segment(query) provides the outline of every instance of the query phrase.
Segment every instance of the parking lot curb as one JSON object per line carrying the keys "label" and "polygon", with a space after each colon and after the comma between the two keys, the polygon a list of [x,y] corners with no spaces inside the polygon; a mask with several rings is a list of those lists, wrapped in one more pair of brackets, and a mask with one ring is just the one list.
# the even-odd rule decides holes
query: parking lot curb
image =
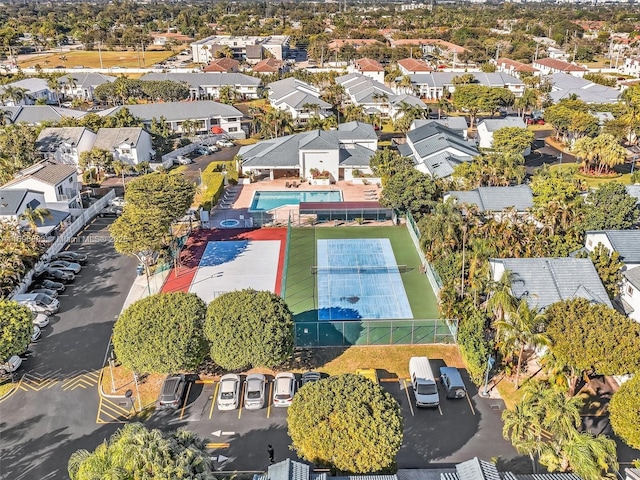
{"label": "parking lot curb", "polygon": [[19,382],[13,386],[9,391],[2,396],[0,398],[0,402],[1,402],[7,398],[9,398],[17,389],[20,382]]}

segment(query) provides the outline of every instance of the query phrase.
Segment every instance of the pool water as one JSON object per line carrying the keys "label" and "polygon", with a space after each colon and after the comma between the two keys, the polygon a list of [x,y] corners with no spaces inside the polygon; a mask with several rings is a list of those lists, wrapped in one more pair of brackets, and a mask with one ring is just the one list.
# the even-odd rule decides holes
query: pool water
{"label": "pool water", "polygon": [[302,202],[342,202],[342,196],[341,191],[337,190],[333,191],[255,191],[250,208],[251,211],[268,211],[286,205],[298,205]]}

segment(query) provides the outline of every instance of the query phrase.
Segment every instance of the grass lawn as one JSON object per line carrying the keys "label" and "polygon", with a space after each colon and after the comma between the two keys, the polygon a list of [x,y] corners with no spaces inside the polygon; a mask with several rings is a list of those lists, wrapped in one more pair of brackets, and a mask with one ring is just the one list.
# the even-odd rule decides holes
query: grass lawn
{"label": "grass lawn", "polygon": [[185,165],[180,165],[178,166],[170,169],[169,174],[175,175],[178,174],[182,174],[186,169],[187,171],[187,166]]}
{"label": "grass lawn", "polygon": [[8,382],[1,385],[0,386],[0,398],[9,393],[9,392],[13,387],[18,385],[18,383],[13,383],[9,380]]}
{"label": "grass lawn", "polygon": [[[97,51],[72,51],[61,53],[46,53],[41,55],[19,63],[19,67],[23,68],[34,67],[37,63],[43,68],[51,68],[60,65],[70,68],[81,65],[88,68],[100,68],[100,54],[102,58],[102,67],[107,68],[117,66],[125,68],[130,67],[136,68],[142,66],[149,66],[165,60],[174,55],[172,51],[144,51],[144,61],[141,52],[131,51],[103,51],[100,53]],[[64,60],[60,57],[67,58]]]}
{"label": "grass lawn", "polygon": [[[497,383],[496,387],[500,395],[505,402],[506,408],[510,409],[514,408],[516,404],[520,402],[522,398],[524,393],[522,388],[518,389],[515,388],[515,384],[509,379],[508,379],[503,376],[501,380]],[[522,384],[522,379],[520,383]]]}
{"label": "grass lawn", "polygon": [[[576,173],[574,176],[587,183],[588,187],[592,188],[596,188],[603,184],[611,182],[616,182],[621,183],[625,185],[631,185],[631,174],[624,174],[614,177],[599,178],[586,176]],[[560,169],[567,170],[572,168],[576,168],[576,164],[563,164],[561,165],[553,165],[549,168],[554,169]]]}
{"label": "grass lawn", "polygon": [[[116,388],[115,393],[112,389],[112,383],[111,370],[107,365],[103,370],[101,385],[104,392],[108,395],[123,395],[129,389],[133,390],[137,409],[138,405],[135,390],[135,385],[132,372],[121,366],[113,367],[113,382]],[[152,374],[140,378],[138,383],[141,401],[143,410],[154,406],[161,388],[165,375],[159,374]]]}

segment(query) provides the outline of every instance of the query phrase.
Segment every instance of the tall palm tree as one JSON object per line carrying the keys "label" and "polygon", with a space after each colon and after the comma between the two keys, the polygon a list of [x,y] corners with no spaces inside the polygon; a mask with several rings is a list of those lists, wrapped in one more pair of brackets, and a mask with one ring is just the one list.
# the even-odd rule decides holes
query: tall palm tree
{"label": "tall palm tree", "polygon": [[438,101],[438,119],[440,119],[443,113],[447,114],[451,112],[453,108],[453,106],[450,101],[446,98],[445,97],[441,97]]}
{"label": "tall palm tree", "polygon": [[61,107],[61,86],[59,82],[59,75],[51,75],[47,80],[47,85],[50,91],[55,94],[57,101],[59,107]]}
{"label": "tall palm tree", "polygon": [[502,415],[503,425],[503,437],[509,440],[518,453],[529,456],[532,463],[534,474],[537,468],[536,457],[541,449],[542,437],[542,426],[536,411],[536,406],[524,401],[515,405],[514,409],[505,409]]}
{"label": "tall palm tree", "polygon": [[74,90],[77,86],[77,80],[70,74],[66,76],[65,86],[65,90],[66,94],[70,96],[72,95]]}
{"label": "tall palm tree", "polygon": [[524,351],[526,347],[531,346],[535,347],[550,345],[550,340],[542,331],[541,327],[545,319],[545,315],[537,309],[530,307],[526,299],[522,298],[518,306],[515,310],[508,313],[503,320],[494,323],[497,332],[496,337],[503,352],[507,353],[518,352],[518,359],[516,372],[515,385],[517,389],[519,386],[519,379]]}
{"label": "tall palm tree", "polygon": [[516,302],[511,288],[513,276],[510,271],[505,271],[500,280],[492,285],[490,296],[486,303],[486,310],[492,313],[495,322],[501,322],[505,320],[508,314],[514,311],[516,306]]}
{"label": "tall palm tree", "polygon": [[283,110],[277,109],[273,109],[265,114],[265,121],[262,127],[267,129],[267,133],[273,138],[277,138],[280,136],[293,131],[293,120],[290,114]]}
{"label": "tall palm tree", "polygon": [[43,226],[45,219],[51,219],[53,218],[49,210],[45,208],[37,208],[33,209],[29,207],[20,215],[20,219],[26,221],[28,225],[33,232],[37,232],[38,223]]}

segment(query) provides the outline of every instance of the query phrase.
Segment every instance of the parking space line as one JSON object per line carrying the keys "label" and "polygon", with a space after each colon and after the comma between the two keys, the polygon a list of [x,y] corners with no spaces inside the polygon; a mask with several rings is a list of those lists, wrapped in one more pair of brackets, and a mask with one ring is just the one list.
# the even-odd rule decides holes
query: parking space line
{"label": "parking space line", "polygon": [[443,415],[440,405],[440,403],[438,403],[438,409],[441,416]]}
{"label": "parking space line", "polygon": [[212,398],[212,404],[210,409],[209,418],[210,419],[212,418],[214,407],[216,402],[217,394],[219,386],[219,382],[217,382],[214,390],[214,394]]}
{"label": "parking space line", "polygon": [[239,407],[238,418],[240,419],[241,417],[243,405],[244,393],[246,382],[244,382],[242,383],[241,394],[239,400]]}
{"label": "parking space line", "polygon": [[212,443],[208,443],[204,446],[208,449],[228,448],[229,448],[230,444],[225,442],[220,442],[216,443],[214,442],[210,442]]}
{"label": "parking space line", "polygon": [[404,387],[405,392],[408,400],[408,404],[411,411],[412,416],[415,416],[414,409],[413,411],[412,401],[409,395],[407,383],[406,379],[403,379]]}
{"label": "parking space line", "polygon": [[192,384],[192,382],[189,382],[187,389],[187,391],[184,397],[183,405],[181,410],[180,419],[181,421],[183,418],[183,417],[186,406],[189,396],[190,391]]}
{"label": "parking space line", "polygon": [[267,400],[267,407],[268,405],[267,412],[267,418],[269,418],[270,417],[271,407],[272,392],[273,386],[273,382],[269,382],[269,394]]}
{"label": "parking space line", "polygon": [[471,409],[472,413],[474,416],[476,415],[475,410],[469,397],[468,392],[465,391],[465,395]]}

